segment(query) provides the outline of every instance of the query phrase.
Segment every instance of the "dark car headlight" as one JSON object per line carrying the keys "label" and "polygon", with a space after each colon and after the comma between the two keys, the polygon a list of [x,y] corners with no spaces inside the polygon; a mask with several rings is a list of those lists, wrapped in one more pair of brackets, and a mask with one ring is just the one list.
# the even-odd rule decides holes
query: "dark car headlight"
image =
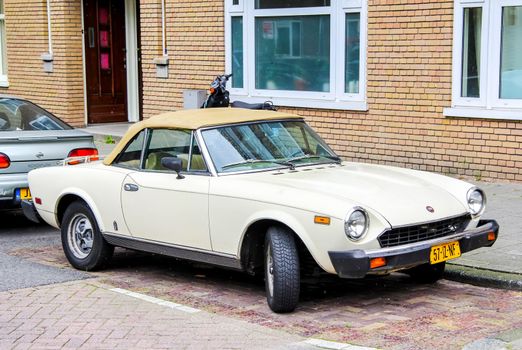
{"label": "dark car headlight", "polygon": [[485,209],[486,199],[485,195],[483,191],[477,188],[472,188],[468,191],[467,196],[467,201],[469,209],[472,215],[477,215],[481,214],[484,210]]}
{"label": "dark car headlight", "polygon": [[349,239],[356,241],[362,239],[368,230],[369,220],[367,212],[363,209],[359,207],[356,207],[346,215],[344,226],[345,232]]}

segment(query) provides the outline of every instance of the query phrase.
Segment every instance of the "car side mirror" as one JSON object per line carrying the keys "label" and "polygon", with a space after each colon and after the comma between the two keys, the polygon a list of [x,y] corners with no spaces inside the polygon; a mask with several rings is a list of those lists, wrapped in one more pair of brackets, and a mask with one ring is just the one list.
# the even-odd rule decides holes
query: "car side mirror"
{"label": "car side mirror", "polygon": [[179,173],[182,171],[182,160],[176,157],[165,157],[161,159],[161,165],[164,167],[177,173],[177,179],[182,179],[185,177]]}

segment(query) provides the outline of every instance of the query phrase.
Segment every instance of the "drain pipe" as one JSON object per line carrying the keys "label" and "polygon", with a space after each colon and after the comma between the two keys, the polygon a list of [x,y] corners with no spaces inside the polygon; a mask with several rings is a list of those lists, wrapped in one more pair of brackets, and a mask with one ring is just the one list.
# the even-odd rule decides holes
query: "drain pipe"
{"label": "drain pipe", "polygon": [[166,21],[165,0],[161,0],[161,9],[162,15],[161,13],[162,25],[162,56],[154,59],[153,62],[156,66],[156,76],[159,78],[168,78],[168,66],[169,64],[168,53],[166,45]]}
{"label": "drain pipe", "polygon": [[51,11],[50,0],[46,1],[47,8],[48,40],[48,52],[41,55],[41,58],[43,62],[43,68],[44,72],[48,72],[49,73],[53,72],[53,59],[54,61],[52,46],[52,41],[51,18]]}
{"label": "drain pipe", "polygon": [[165,0],[161,0],[162,8],[162,53],[164,57],[167,57],[168,55],[166,45],[166,23],[165,6]]}

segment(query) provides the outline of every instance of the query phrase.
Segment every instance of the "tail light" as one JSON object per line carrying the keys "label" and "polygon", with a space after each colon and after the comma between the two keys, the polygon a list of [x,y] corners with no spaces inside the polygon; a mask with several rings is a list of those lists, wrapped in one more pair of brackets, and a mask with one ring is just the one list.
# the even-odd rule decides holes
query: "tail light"
{"label": "tail light", "polygon": [[4,153],[0,153],[0,169],[8,168],[10,165],[10,161],[9,157],[5,154]]}
{"label": "tail light", "polygon": [[[87,157],[92,161],[98,160],[98,150],[95,148],[83,148],[79,149],[75,149],[69,152],[68,158],[79,157]],[[73,160],[68,162],[69,165],[73,165],[81,163],[81,161],[77,160]]]}

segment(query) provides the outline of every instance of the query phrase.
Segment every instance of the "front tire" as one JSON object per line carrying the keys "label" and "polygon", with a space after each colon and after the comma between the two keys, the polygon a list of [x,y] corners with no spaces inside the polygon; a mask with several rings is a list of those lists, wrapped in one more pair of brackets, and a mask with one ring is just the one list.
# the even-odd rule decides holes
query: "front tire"
{"label": "front tire", "polygon": [[268,304],[271,310],[277,313],[281,313],[292,312],[298,304],[300,291],[300,275],[299,258],[294,238],[292,233],[285,229],[280,227],[270,227],[267,232],[265,239],[265,257],[264,261],[265,273],[265,286]]}
{"label": "front tire", "polygon": [[411,269],[406,271],[406,272],[415,282],[425,284],[432,284],[436,282],[442,278],[444,274],[445,268],[445,261],[437,264],[425,264],[417,266]]}
{"label": "front tire", "polygon": [[92,212],[88,206],[82,201],[76,201],[69,205],[64,214],[61,227],[61,235],[62,245],[65,255],[72,266],[79,270],[92,271],[101,269],[108,264],[113,254],[114,247],[106,242],[102,235]]}

